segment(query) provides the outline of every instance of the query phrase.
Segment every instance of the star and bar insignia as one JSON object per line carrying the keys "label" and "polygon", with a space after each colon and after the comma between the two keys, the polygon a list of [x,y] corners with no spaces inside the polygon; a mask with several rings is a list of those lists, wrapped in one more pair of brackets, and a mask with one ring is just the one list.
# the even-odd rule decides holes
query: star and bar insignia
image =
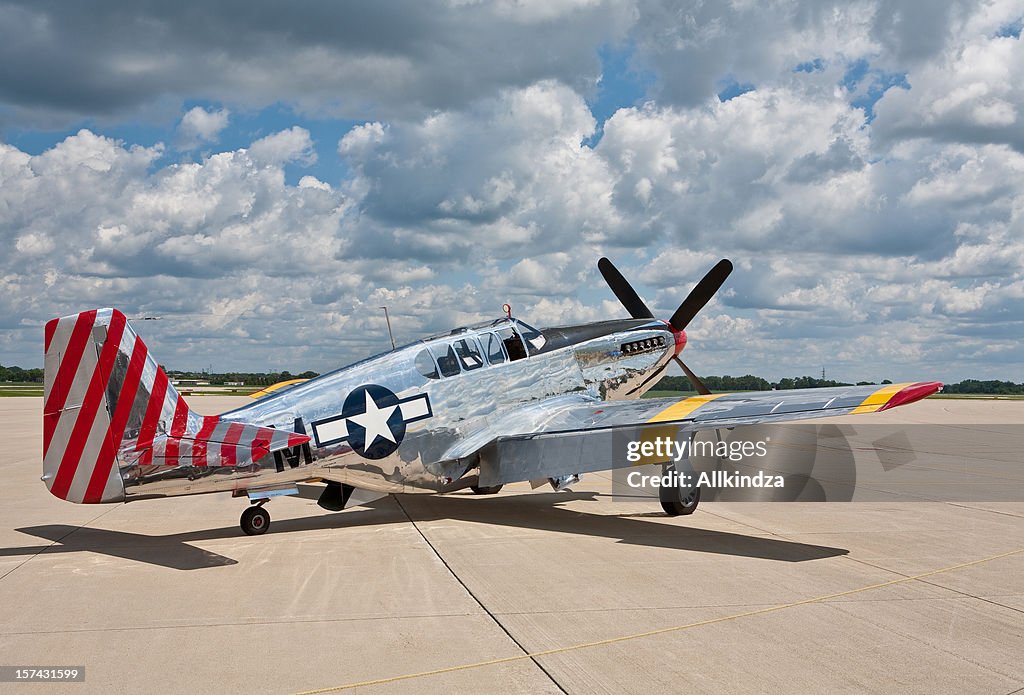
{"label": "star and bar insignia", "polygon": [[432,417],[430,402],[427,394],[418,394],[402,399],[389,389],[373,384],[357,387],[346,397],[341,415],[311,423],[316,447],[325,447],[346,441],[359,456],[370,459],[382,459],[396,451],[404,438],[407,424]]}

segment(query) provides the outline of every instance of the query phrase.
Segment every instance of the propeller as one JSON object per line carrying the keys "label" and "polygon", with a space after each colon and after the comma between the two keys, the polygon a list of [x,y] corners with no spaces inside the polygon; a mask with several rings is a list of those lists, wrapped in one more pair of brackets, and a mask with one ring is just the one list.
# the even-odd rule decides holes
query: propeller
{"label": "propeller", "polygon": [[720,288],[733,270],[732,263],[727,259],[722,259],[701,279],[673,314],[669,322],[675,331],[683,330]]}
{"label": "propeller", "polygon": [[633,318],[655,318],[653,314],[629,283],[608,258],[602,257],[598,262],[598,268],[607,283],[617,298]]}
{"label": "propeller", "polygon": [[686,364],[677,356],[673,356],[673,358],[678,365],[682,368],[688,379],[695,388],[698,394],[703,395],[711,395],[710,391],[693,371],[688,368]]}
{"label": "propeller", "polygon": [[[732,263],[726,259],[722,259],[700,280],[679,306],[668,322],[674,333],[681,333],[697,314],[710,300],[721,287],[733,269]],[[633,318],[654,318],[653,314],[634,289],[609,259],[602,257],[598,263],[599,270],[612,291]],[[673,358],[682,369],[697,392],[702,395],[709,395],[710,391],[676,354]]]}

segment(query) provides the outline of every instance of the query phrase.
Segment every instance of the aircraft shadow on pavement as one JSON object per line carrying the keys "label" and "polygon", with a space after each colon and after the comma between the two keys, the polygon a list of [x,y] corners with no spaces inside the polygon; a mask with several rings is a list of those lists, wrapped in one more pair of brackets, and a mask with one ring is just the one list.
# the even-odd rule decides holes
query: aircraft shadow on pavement
{"label": "aircraft shadow on pavement", "polygon": [[181,570],[187,570],[238,564],[236,560],[190,545],[188,541],[200,540],[203,532],[161,536],[66,525],[56,524],[15,529],[20,532],[52,541],[53,545],[33,546],[17,548],[0,548],[0,557],[19,555],[90,552]]}
{"label": "aircraft shadow on pavement", "polygon": [[[418,523],[444,519],[592,537],[610,538],[633,545],[789,562],[799,562],[845,555],[847,549],[686,526],[687,517],[669,523],[642,520],[664,515],[630,514],[595,514],[559,506],[564,502],[593,500],[597,493],[565,493],[547,495],[535,494],[507,495],[484,498],[461,494],[434,496],[404,496],[400,507],[391,496],[365,506],[336,513],[273,521],[267,540],[278,534],[318,530],[366,527],[408,522],[409,518]],[[196,546],[191,543],[243,537],[237,525],[166,535],[153,535],[56,524],[21,528],[16,531],[51,541],[52,545],[0,548],[0,557],[27,556],[38,554],[92,552],[178,570],[191,570],[239,564],[236,560]]]}

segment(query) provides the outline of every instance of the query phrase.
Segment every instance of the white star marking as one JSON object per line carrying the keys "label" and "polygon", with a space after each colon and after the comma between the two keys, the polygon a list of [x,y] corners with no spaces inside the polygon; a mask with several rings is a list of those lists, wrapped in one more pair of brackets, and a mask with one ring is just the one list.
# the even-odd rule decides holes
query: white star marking
{"label": "white star marking", "polygon": [[391,430],[387,423],[389,418],[398,406],[394,404],[380,409],[367,390],[365,396],[365,412],[348,418],[365,429],[365,433],[363,449],[367,449],[375,442],[378,437],[397,443]]}

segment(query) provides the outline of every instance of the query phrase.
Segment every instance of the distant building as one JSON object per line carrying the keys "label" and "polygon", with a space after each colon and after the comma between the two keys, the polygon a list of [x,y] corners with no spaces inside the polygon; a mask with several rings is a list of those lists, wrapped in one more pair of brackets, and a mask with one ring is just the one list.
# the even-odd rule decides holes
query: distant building
{"label": "distant building", "polygon": [[246,382],[237,381],[233,381],[235,382],[225,382],[225,386],[230,386],[237,387],[244,386]]}
{"label": "distant building", "polygon": [[177,386],[209,386],[210,384],[209,380],[189,379],[171,379],[170,381],[172,385]]}

